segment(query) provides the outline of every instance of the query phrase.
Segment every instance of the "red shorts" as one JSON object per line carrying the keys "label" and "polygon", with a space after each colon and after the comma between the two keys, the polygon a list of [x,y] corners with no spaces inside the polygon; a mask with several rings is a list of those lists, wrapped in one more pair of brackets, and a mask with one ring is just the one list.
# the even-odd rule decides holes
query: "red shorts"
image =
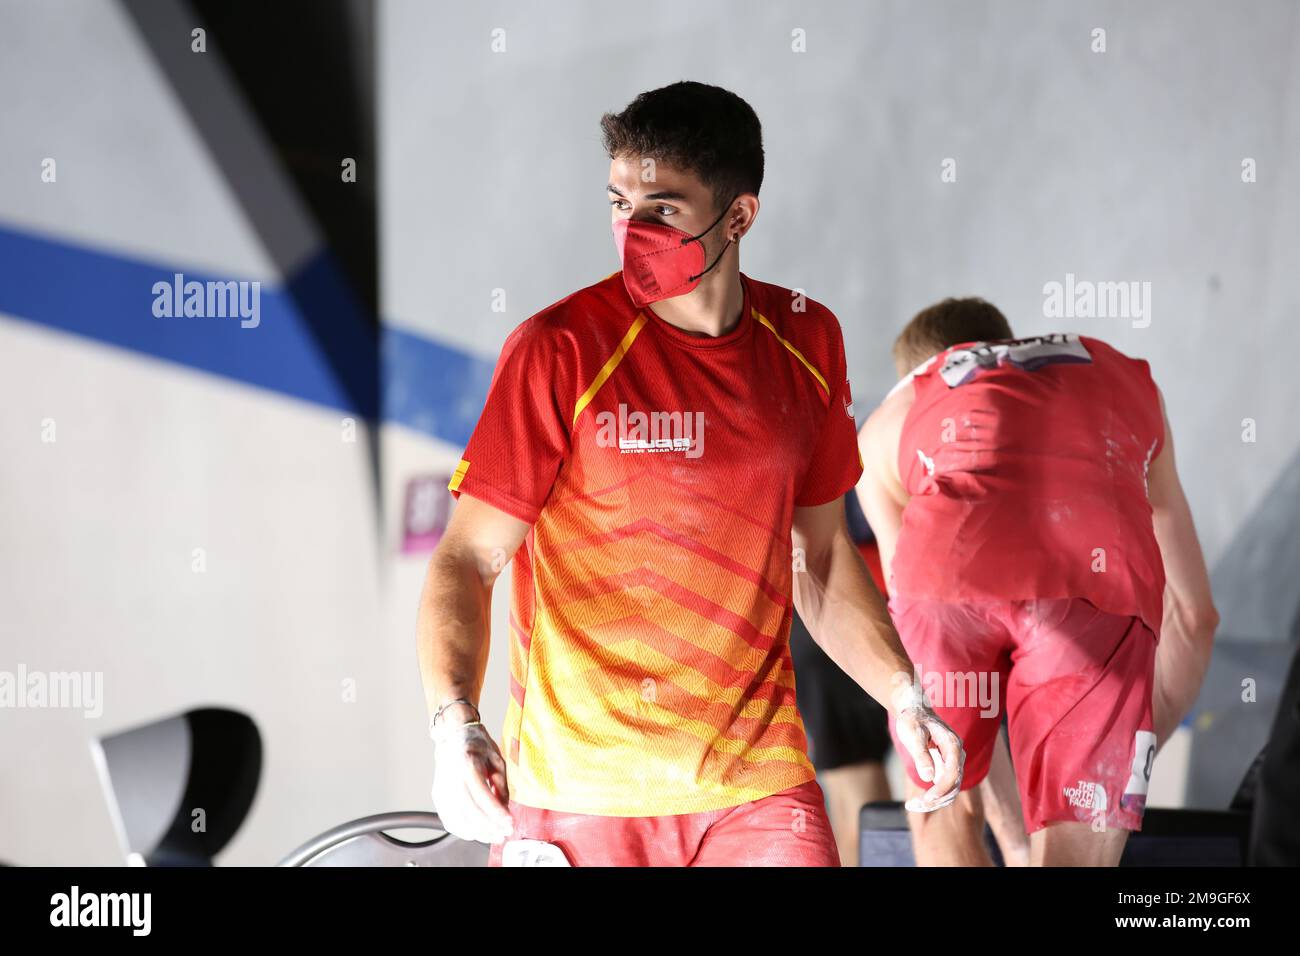
{"label": "red shorts", "polygon": [[[826,815],[823,792],[815,780],[776,794],[733,807],[697,813],[646,817],[625,817],[577,814],[522,806],[511,800],[508,805],[515,825],[510,840],[538,840],[556,845],[572,866],[840,866],[837,848]],[[492,844],[488,866],[501,866],[503,844]]]}
{"label": "red shorts", "polygon": [[[921,676],[920,684],[938,715],[963,739],[967,755],[962,790],[973,788],[986,777],[1004,707],[1008,718],[1008,736],[1028,833],[1054,822],[1071,821],[1132,830],[1140,829],[1155,748],[1151,717],[1156,637],[1139,618],[1105,613],[1081,598],[971,604],[895,598],[889,606],[901,640]],[[926,788],[909,757],[902,761],[914,782]]]}

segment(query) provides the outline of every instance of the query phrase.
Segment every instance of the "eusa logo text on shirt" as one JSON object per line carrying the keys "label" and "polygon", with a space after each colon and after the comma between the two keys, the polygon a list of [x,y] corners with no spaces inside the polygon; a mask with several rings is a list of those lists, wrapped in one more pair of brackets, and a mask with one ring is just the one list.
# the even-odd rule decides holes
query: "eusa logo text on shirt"
{"label": "eusa logo text on shirt", "polygon": [[619,403],[617,411],[602,411],[595,416],[597,431],[596,440],[599,447],[618,447],[621,453],[645,453],[684,452],[686,458],[700,458],[704,450],[704,412],[630,411],[625,403]]}

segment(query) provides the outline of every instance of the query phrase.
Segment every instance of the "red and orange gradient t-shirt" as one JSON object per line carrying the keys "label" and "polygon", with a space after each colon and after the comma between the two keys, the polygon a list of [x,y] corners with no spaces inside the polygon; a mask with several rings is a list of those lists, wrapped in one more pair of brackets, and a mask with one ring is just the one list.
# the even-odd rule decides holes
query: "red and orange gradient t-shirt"
{"label": "red and orange gradient t-shirt", "polygon": [[795,691],[788,641],[791,611],[793,509],[837,501],[861,473],[841,331],[828,309],[794,292],[741,276],[745,297],[741,321],[722,337],[695,337],[632,305],[618,273],[543,310],[515,329],[504,346],[481,417],[449,487],[534,524],[514,562],[510,623],[510,700],[501,740],[512,798],[527,806],[585,814],[649,816],[699,812],[739,805],[814,779]]}

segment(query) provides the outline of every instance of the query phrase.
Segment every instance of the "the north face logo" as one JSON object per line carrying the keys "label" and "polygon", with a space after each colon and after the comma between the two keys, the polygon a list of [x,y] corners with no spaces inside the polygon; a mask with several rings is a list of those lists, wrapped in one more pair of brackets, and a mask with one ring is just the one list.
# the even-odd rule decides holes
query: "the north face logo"
{"label": "the north face logo", "polygon": [[1105,811],[1108,807],[1105,788],[1103,784],[1091,781],[1079,780],[1077,787],[1067,787],[1062,790],[1067,798],[1070,806],[1099,811]]}

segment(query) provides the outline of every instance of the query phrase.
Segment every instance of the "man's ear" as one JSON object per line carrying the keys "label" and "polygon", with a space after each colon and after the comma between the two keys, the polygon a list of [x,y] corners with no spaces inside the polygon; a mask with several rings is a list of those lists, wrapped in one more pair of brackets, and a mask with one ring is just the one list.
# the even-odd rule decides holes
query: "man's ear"
{"label": "man's ear", "polygon": [[760,204],[757,195],[750,193],[744,193],[735,199],[731,205],[727,220],[725,234],[729,238],[733,238],[737,241],[745,235],[752,226],[757,216]]}

